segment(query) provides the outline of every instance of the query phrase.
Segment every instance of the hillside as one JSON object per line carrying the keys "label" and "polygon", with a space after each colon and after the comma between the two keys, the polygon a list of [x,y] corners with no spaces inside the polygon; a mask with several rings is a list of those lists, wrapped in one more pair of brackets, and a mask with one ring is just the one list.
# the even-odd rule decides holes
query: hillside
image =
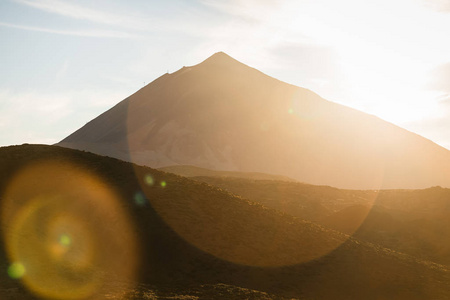
{"label": "hillside", "polygon": [[268,180],[289,181],[293,182],[295,180],[285,176],[268,174],[264,173],[250,172],[244,172],[222,171],[213,170],[192,166],[176,165],[166,167],[158,168],[158,170],[175,174],[186,177],[199,177],[203,176],[210,177],[223,177],[240,178],[256,180]]}
{"label": "hillside", "polygon": [[436,187],[419,190],[346,190],[323,186],[317,186],[294,182],[240,179],[234,178],[198,176],[193,179],[213,185],[266,206],[322,225],[354,236],[359,239],[363,240],[441,264],[450,264],[450,234],[448,216],[450,212],[450,189]]}
{"label": "hillside", "polygon": [[[52,146],[25,145],[0,148],[1,235],[3,244],[0,259],[1,269],[9,269],[11,277],[22,277],[21,281],[8,277],[2,271],[0,280],[2,297],[7,293],[19,293],[23,299],[32,297],[29,292],[65,299],[76,297],[84,299],[120,298],[120,292],[129,291],[137,294],[160,290],[162,295],[194,296],[211,294],[213,298],[248,299],[247,294],[304,299],[441,299],[450,297],[449,274],[447,267],[416,259],[410,256],[352,238],[340,233],[260,205],[210,185],[153,169],[89,153]],[[22,266],[11,271],[11,262]],[[140,283],[151,287],[140,289]]]}
{"label": "hillside", "polygon": [[215,170],[265,173],[286,176],[301,182],[352,189],[425,188],[438,185],[450,188],[450,151],[426,139],[373,116],[326,100],[311,91],[279,81],[235,60],[220,51],[198,65],[183,68],[171,74],[163,75],[88,123],[61,141],[59,145],[66,147],[85,150],[156,168],[177,165],[188,165]]}

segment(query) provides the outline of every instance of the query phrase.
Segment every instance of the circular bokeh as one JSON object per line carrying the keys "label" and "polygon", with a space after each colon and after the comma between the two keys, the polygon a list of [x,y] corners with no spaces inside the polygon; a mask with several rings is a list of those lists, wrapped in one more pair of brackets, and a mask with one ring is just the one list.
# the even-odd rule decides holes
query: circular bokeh
{"label": "circular bokeh", "polygon": [[21,279],[28,290],[40,297],[50,299],[96,299],[105,294],[107,288],[116,282],[129,282],[134,280],[139,255],[132,222],[113,189],[97,176],[72,163],[58,161],[46,161],[28,166],[17,173],[10,182],[2,199],[2,222],[5,246],[10,262],[8,273],[13,279]]}

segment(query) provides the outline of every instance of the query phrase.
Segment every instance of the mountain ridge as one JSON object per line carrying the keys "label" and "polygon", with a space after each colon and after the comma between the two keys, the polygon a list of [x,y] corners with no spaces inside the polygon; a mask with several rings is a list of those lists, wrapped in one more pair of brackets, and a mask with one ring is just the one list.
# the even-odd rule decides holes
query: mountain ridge
{"label": "mountain ridge", "polygon": [[423,188],[436,185],[450,186],[450,151],[422,137],[376,117],[324,99],[312,91],[277,80],[232,58],[224,53],[219,52],[193,67],[185,67],[171,74],[165,74],[138,91],[61,141],[58,145],[90,151],[158,168],[173,165],[192,165],[213,170],[268,173],[282,175],[313,184],[359,189],[394,188]]}

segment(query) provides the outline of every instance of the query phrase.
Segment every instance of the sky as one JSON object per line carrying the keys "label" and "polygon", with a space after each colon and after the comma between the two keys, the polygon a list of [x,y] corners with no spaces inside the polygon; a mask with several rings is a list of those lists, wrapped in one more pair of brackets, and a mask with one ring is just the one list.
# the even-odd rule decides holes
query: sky
{"label": "sky", "polygon": [[0,146],[33,143],[53,144],[59,141],[114,105],[166,72],[174,72],[182,67],[199,63],[216,52],[222,51],[242,62],[280,80],[312,90],[324,98],[372,114],[425,137],[450,150],[450,0],[225,0],[133,0],[68,1],[64,0],[0,0]]}

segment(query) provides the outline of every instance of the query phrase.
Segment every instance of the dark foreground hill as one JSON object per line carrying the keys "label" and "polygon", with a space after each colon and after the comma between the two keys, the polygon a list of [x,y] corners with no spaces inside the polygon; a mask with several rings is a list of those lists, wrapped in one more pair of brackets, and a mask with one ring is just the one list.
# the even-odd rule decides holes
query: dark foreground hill
{"label": "dark foreground hill", "polygon": [[150,299],[154,297],[238,299],[290,297],[305,299],[445,299],[450,297],[449,270],[443,266],[418,260],[410,256],[368,243],[362,242],[345,235],[259,205],[204,183],[94,154],[51,146],[24,145],[0,148],[1,235],[2,245],[0,258],[2,298],[15,293],[24,299],[39,295],[55,299],[127,299],[126,292]]}
{"label": "dark foreground hill", "polygon": [[193,179],[213,185],[245,198],[263,205],[322,225],[352,235],[357,238],[424,259],[433,261],[437,263],[450,265],[450,222],[448,218],[450,211],[450,189],[435,187],[418,190],[346,190],[325,186],[317,186],[301,183],[273,180],[265,180],[245,179],[243,174],[240,179],[231,177],[203,176],[192,177]]}
{"label": "dark foreground hill", "polygon": [[198,65],[183,68],[172,74],[163,75],[88,123],[61,141],[59,145],[109,156],[156,168],[175,165],[189,165],[223,171],[258,172],[282,175],[307,183],[355,189],[424,188],[438,185],[450,188],[450,151],[426,139],[373,116],[326,100],[311,91],[279,81],[243,64],[221,52],[215,54]]}

